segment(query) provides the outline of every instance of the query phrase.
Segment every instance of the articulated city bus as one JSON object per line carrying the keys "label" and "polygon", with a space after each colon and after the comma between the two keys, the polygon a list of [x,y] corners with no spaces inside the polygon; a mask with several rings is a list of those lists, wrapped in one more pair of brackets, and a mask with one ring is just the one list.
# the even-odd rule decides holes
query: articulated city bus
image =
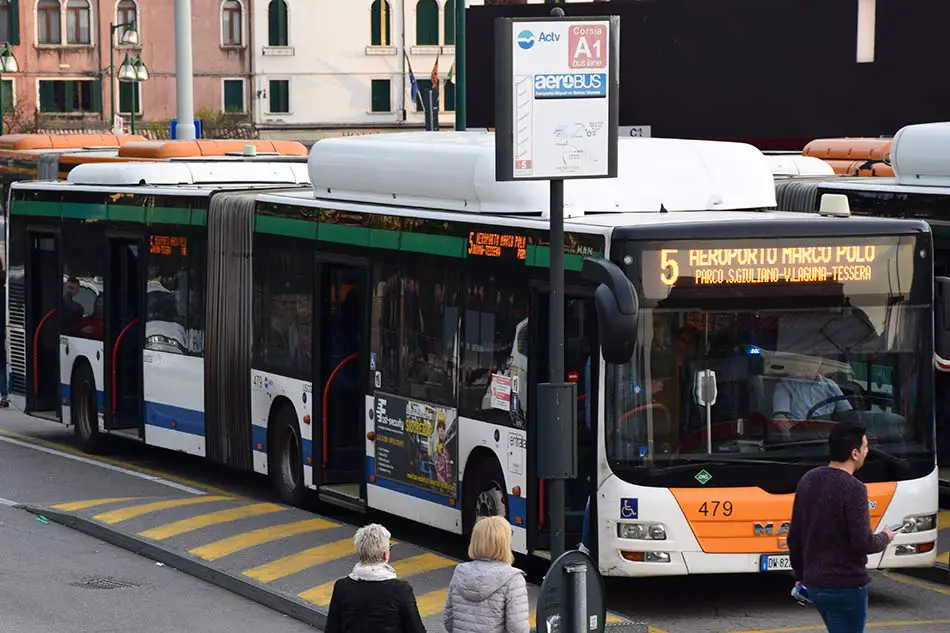
{"label": "articulated city bus", "polygon": [[[946,285],[950,282],[950,133],[950,123],[907,125],[891,140],[864,139],[864,143],[856,146],[858,150],[867,150],[867,159],[886,160],[890,176],[880,174],[837,178],[807,178],[776,181],[777,196],[779,207],[786,210],[816,212],[825,193],[847,196],[852,213],[885,218],[913,218],[927,221],[930,226],[934,242],[934,273],[937,280],[937,326],[950,328],[950,305],[941,302],[950,299]],[[950,466],[950,349],[937,346],[935,364],[936,378],[938,462],[943,466]],[[848,142],[859,139],[829,139],[815,141],[809,146],[820,147],[823,142],[829,147],[829,155],[841,156]],[[821,155],[817,150],[811,156]]]}
{"label": "articulated city bus", "polygon": [[[467,534],[478,516],[503,515],[511,522],[515,551],[542,558],[550,555],[550,506],[536,461],[552,440],[548,422],[539,415],[538,384],[548,381],[549,232],[547,182],[496,183],[493,134],[446,131],[322,140],[310,149],[309,181],[284,171],[262,184],[262,166],[169,164],[93,164],[76,167],[65,182],[15,183],[11,192],[9,320],[13,401],[28,412],[74,425],[78,439],[89,450],[100,449],[115,434],[270,476],[285,501],[297,504],[307,489],[348,508],[380,510],[456,534]],[[869,557],[870,568],[929,566],[934,560],[938,485],[934,453],[933,388],[933,252],[929,227],[923,221],[852,217],[838,208],[819,215],[776,212],[773,173],[763,154],[749,145],[669,139],[621,139],[618,178],[565,183],[565,380],[576,382],[577,478],[567,482],[567,543],[578,543],[587,496],[591,496],[592,552],[605,576],[641,576],[788,570],[786,538],[795,486],[804,471],[825,463],[828,428],[843,420],[859,420],[869,427],[872,450],[859,477],[868,483],[873,527],[906,522],[906,529],[884,553]],[[822,381],[833,396],[791,407],[780,396],[798,382]],[[73,305],[75,282],[100,284],[100,304],[89,314]]]}

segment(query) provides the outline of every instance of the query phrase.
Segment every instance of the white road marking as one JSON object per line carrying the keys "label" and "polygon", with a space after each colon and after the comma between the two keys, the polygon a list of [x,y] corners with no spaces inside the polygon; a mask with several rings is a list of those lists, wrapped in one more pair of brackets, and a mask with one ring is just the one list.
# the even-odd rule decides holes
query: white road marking
{"label": "white road marking", "polygon": [[2,498],[0,498],[0,504],[8,506],[14,506],[18,505],[18,503],[14,501],[8,499]]}
{"label": "white road marking", "polygon": [[29,443],[5,436],[0,435],[0,441],[80,462],[146,480],[195,495],[206,495],[204,491],[156,476],[110,464],[105,463],[89,458],[60,451],[50,448]]}

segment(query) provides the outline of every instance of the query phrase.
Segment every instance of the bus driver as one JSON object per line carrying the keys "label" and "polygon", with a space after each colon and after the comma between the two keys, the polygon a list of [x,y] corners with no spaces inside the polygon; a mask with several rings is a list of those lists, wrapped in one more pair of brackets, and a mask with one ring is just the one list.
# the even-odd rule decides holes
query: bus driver
{"label": "bus driver", "polygon": [[[819,362],[810,370],[802,372],[797,376],[784,377],[776,387],[773,397],[773,422],[786,439],[790,439],[790,432],[793,427],[807,419],[812,407],[828,400],[842,397],[843,393],[837,383],[821,374],[821,363]],[[842,398],[822,405],[810,413],[813,417],[849,411],[853,408],[848,401]]]}

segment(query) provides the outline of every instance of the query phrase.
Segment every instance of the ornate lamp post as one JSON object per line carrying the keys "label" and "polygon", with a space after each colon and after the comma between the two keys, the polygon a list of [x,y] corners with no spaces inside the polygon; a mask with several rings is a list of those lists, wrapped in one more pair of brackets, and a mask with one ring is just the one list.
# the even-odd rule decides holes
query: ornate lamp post
{"label": "ornate lamp post", "polygon": [[3,91],[2,74],[17,73],[19,70],[18,63],[11,48],[8,43],[4,43],[0,51],[0,135],[3,135],[3,114],[2,110],[3,98]]}
{"label": "ornate lamp post", "polygon": [[120,39],[119,43],[123,45],[136,46],[141,42],[136,27],[136,22],[133,20],[129,22],[117,24],[110,24],[110,58],[109,73],[111,86],[110,87],[110,127],[115,118],[115,79],[114,52],[115,46],[114,39],[114,35],[117,30],[121,28],[125,28]]}
{"label": "ornate lamp post", "polygon": [[138,84],[147,81],[149,77],[147,68],[140,56],[133,59],[126,53],[125,59],[119,69],[118,76],[119,81],[130,83],[132,86],[132,99],[130,129],[130,134],[135,134],[135,116],[137,108],[138,96]]}

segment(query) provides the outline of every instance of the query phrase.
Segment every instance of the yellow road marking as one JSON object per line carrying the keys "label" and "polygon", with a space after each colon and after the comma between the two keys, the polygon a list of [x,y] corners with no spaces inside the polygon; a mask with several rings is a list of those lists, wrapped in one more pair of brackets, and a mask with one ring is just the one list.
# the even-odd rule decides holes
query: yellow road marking
{"label": "yellow road marking", "polygon": [[109,498],[89,500],[64,503],[51,506],[52,509],[63,511],[72,511],[81,510],[97,506],[116,502],[140,500],[142,497],[122,497],[120,498]]}
{"label": "yellow road marking", "polygon": [[[868,622],[865,628],[884,628],[895,627],[922,626],[938,624],[946,624],[950,623],[950,619],[940,619],[936,620],[916,620],[898,621]],[[811,631],[826,631],[825,625],[816,625],[812,626],[808,626],[738,631],[733,633],[793,633]]]}
{"label": "yellow road marking", "polygon": [[[652,626],[648,626],[647,629],[648,629],[648,633],[667,633],[666,631]],[[608,621],[609,619],[610,615],[609,617],[608,615]]]}
{"label": "yellow road marking", "polygon": [[938,529],[950,529],[950,511],[942,511],[938,513]]}
{"label": "yellow road marking", "polygon": [[937,555],[936,561],[942,563],[946,565],[950,565],[950,551],[946,552]]}
{"label": "yellow road marking", "polygon": [[339,527],[339,524],[321,519],[309,519],[301,521],[262,528],[240,534],[192,549],[189,553],[205,560],[212,561],[248,548],[296,535],[314,531]]}
{"label": "yellow road marking", "polygon": [[235,508],[218,511],[187,518],[141,532],[139,536],[155,540],[160,540],[192,531],[197,529],[250,517],[260,516],[286,510],[286,508],[272,503],[257,503]]}
{"label": "yellow road marking", "polygon": [[155,469],[137,465],[136,463],[100,456],[93,456],[69,446],[2,429],[0,429],[0,434],[40,446],[54,449],[91,460],[126,468],[142,473],[156,476],[220,495],[230,495],[228,491],[206,484]]}
{"label": "yellow road marking", "polygon": [[448,589],[441,589],[418,596],[416,600],[419,613],[422,619],[439,613],[444,610],[445,603],[448,592]]}
{"label": "yellow road marking", "polygon": [[926,581],[895,573],[889,572],[882,572],[882,575],[891,580],[905,584],[929,590],[941,594],[950,596],[950,587],[943,587]]}
{"label": "yellow road marking", "polygon": [[[606,614],[606,623],[624,623],[626,620],[610,613]],[[530,610],[529,617],[529,623],[531,628],[535,629],[537,628],[536,624],[537,612],[536,614],[536,608]],[[656,629],[653,627],[648,627],[650,633],[667,633],[660,629]]]}
{"label": "yellow road marking", "polygon": [[[398,578],[402,579],[456,565],[456,561],[445,558],[432,553],[427,553],[390,563],[396,572]],[[337,582],[333,580],[300,593],[299,597],[316,605],[325,606],[329,604],[335,582]]]}
{"label": "yellow road marking", "polygon": [[171,508],[180,507],[215,501],[231,500],[235,498],[228,496],[202,496],[167,500],[122,508],[94,516],[94,519],[107,524],[113,524],[149,513]]}
{"label": "yellow road marking", "polygon": [[243,574],[264,584],[272,581],[329,561],[335,560],[350,555],[356,555],[352,539],[344,539],[338,541],[308,549],[303,551],[244,571]]}

